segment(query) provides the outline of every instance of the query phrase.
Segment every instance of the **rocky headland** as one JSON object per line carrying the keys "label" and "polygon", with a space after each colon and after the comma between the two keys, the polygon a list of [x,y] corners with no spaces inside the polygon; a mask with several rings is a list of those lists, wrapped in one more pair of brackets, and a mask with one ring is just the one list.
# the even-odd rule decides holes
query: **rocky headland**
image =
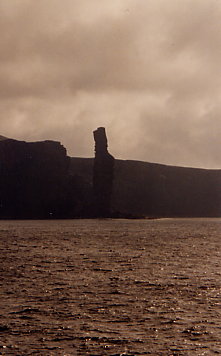
{"label": "rocky headland", "polygon": [[120,217],[221,217],[221,170],[214,170],[179,167],[136,161],[114,159],[108,151],[107,137],[104,128],[99,128],[94,131],[95,147],[95,158],[86,158],[68,157],[65,149],[59,142],[51,141],[34,142],[32,143],[0,137],[0,219],[27,219],[72,218]]}

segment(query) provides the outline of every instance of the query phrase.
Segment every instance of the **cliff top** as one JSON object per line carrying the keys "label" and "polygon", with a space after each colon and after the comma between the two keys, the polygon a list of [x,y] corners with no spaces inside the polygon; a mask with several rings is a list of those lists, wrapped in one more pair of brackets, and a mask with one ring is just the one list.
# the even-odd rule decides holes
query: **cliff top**
{"label": "cliff top", "polygon": [[0,141],[8,140],[10,138],[5,137],[1,135],[0,136]]}

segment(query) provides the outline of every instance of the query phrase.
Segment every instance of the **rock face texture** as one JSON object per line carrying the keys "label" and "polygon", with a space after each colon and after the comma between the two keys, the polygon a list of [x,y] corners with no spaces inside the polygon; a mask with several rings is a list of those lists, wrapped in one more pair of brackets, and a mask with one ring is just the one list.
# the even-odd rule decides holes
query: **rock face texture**
{"label": "rock face texture", "polygon": [[111,201],[112,191],[114,172],[114,157],[109,154],[107,147],[108,147],[106,133],[104,127],[100,127],[93,132],[94,136],[95,144],[95,154],[93,172],[93,188],[95,199],[95,215],[99,217],[106,217],[110,216],[111,212]]}

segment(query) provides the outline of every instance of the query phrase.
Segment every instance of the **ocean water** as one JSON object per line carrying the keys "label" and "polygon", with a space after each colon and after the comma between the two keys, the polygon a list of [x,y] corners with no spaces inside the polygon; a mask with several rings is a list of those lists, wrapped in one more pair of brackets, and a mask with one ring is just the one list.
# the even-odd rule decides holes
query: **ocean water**
{"label": "ocean water", "polygon": [[1,272],[0,277],[0,355],[142,355],[221,355],[221,219],[161,219],[159,220],[81,220],[39,221],[0,221]]}

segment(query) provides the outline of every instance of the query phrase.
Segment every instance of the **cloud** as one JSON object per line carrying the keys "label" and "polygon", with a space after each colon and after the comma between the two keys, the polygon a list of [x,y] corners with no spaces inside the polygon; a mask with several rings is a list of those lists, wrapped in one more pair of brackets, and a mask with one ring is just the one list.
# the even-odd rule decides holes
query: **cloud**
{"label": "cloud", "polygon": [[117,157],[136,159],[172,164],[213,168],[221,168],[220,149],[220,119],[221,109],[219,101],[221,89],[221,77],[219,77],[221,32],[221,4],[214,0],[181,1],[177,0],[166,1],[162,0],[101,0],[63,0],[12,0],[0,2],[0,102],[1,115],[0,130],[3,135],[25,140],[55,139],[60,140],[68,149],[70,155],[93,156],[92,130],[99,126],[106,126],[108,131],[110,151]]}

